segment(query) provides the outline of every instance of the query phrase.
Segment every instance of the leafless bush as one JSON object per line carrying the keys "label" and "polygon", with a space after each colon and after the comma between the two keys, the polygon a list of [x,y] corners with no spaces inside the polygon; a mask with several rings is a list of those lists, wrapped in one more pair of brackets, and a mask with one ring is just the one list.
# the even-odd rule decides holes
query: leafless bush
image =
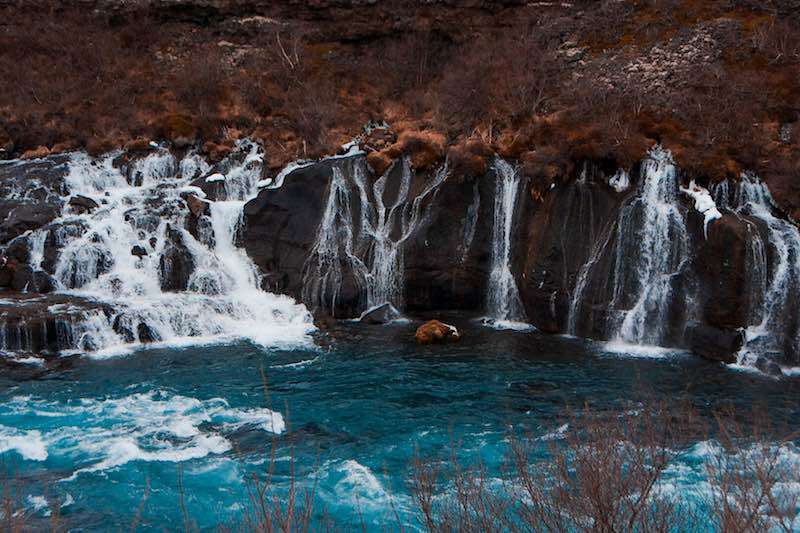
{"label": "leafless bush", "polygon": [[753,427],[745,429],[730,410],[715,414],[719,430],[717,439],[720,447],[706,464],[711,491],[709,497],[709,505],[721,529],[728,532],[793,531],[800,501],[800,494],[786,483],[800,479],[800,464],[787,456],[792,444],[792,436],[775,441],[769,437],[775,433],[760,423],[768,417],[753,416]]}
{"label": "leafless bush", "polygon": [[455,458],[451,459],[452,472],[445,472],[441,464],[414,460],[412,488],[422,524],[429,531],[479,531],[494,530],[527,531],[660,532],[693,530],[703,521],[713,529],[734,532],[751,532],[773,530],[791,531],[796,521],[800,496],[790,484],[800,477],[797,462],[785,456],[789,439],[774,441],[775,431],[763,431],[757,426],[746,430],[731,416],[717,415],[713,441],[721,444],[703,461],[710,491],[701,491],[700,499],[690,500],[664,483],[670,465],[687,452],[690,443],[709,438],[695,410],[685,405],[671,405],[665,402],[649,402],[639,407],[618,412],[596,412],[586,408],[569,415],[564,425],[551,438],[549,446],[540,439],[510,437],[509,468],[502,483],[489,483],[482,467],[464,469]]}

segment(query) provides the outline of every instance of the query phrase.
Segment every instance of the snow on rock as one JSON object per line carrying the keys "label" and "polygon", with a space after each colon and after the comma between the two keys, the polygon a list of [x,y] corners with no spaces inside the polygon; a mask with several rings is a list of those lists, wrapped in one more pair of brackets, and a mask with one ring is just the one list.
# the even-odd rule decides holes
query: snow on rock
{"label": "snow on rock", "polygon": [[698,185],[692,179],[688,188],[680,187],[681,192],[694,199],[694,208],[704,215],[704,234],[707,238],[707,228],[709,223],[714,220],[721,218],[722,216],[708,190]]}
{"label": "snow on rock", "polygon": [[205,182],[207,183],[222,182],[226,180],[226,178],[223,174],[219,173],[215,173],[210,175],[205,178]]}

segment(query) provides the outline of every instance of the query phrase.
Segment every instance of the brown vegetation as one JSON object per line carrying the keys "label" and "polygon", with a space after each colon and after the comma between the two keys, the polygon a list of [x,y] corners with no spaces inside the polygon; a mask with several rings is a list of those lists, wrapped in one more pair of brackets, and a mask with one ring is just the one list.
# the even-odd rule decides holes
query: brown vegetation
{"label": "brown vegetation", "polygon": [[[180,17],[133,2],[123,11],[88,10],[63,2],[28,2],[24,9],[10,5],[0,9],[0,68],[11,75],[0,78],[0,145],[3,154],[84,146],[95,152],[117,147],[132,139],[162,137],[181,144],[197,142],[211,150],[238,135],[252,135],[266,144],[272,166],[293,158],[329,153],[354,136],[368,120],[388,120],[399,134],[442,138],[418,151],[421,167],[452,151],[472,172],[480,167],[480,157],[464,143],[474,139],[507,155],[530,161],[548,159],[544,165],[525,165],[539,176],[568,171],[575,161],[598,157],[630,167],[653,142],[664,142],[675,154],[679,164],[702,179],[714,180],[747,169],[773,173],[781,191],[800,162],[796,126],[800,107],[800,22],[781,2],[662,0],[642,2],[576,2],[574,6],[530,9],[523,6],[480,10],[457,4],[403,11],[401,30],[363,27],[364,19],[386,20],[392,5],[351,8],[306,7],[294,18],[281,1],[263,9],[268,16],[247,24],[229,14],[215,18],[187,6]],[[371,157],[376,168],[385,168],[388,152]],[[781,201],[800,207],[788,192]],[[393,150],[418,147],[398,143]]]}

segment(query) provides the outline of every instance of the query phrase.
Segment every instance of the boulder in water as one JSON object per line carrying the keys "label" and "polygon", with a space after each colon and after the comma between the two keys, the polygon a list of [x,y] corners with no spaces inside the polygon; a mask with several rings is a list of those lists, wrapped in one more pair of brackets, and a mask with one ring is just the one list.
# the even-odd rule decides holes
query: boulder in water
{"label": "boulder in water", "polygon": [[73,211],[80,214],[90,213],[99,207],[98,203],[91,198],[81,195],[75,195],[69,198],[69,204]]}
{"label": "boulder in water", "polygon": [[755,367],[760,371],[766,374],[777,377],[783,376],[783,372],[780,367],[776,362],[769,358],[765,356],[759,356],[755,362]]}
{"label": "boulder in water", "polygon": [[140,245],[136,245],[132,247],[131,251],[131,255],[135,256],[140,258],[148,255],[148,254],[147,250],[142,246]]}
{"label": "boulder in water", "polygon": [[441,322],[437,320],[431,320],[420,326],[416,331],[415,338],[418,344],[446,343],[451,342],[458,342],[460,339],[460,335],[456,327]]}
{"label": "boulder in water", "polygon": [[374,325],[385,324],[399,318],[401,314],[391,303],[387,302],[373,307],[365,311],[360,317],[359,321],[364,324],[370,324]]}
{"label": "boulder in water", "polygon": [[709,360],[718,361],[728,364],[735,363],[737,359],[736,354],[742,347],[745,339],[743,330],[737,329],[723,329],[704,324],[695,323],[688,327],[687,333],[690,348],[693,353]]}

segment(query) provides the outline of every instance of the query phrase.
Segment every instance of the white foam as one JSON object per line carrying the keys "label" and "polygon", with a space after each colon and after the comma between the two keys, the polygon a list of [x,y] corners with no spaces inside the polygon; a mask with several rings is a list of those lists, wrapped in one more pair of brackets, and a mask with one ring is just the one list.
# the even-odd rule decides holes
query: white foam
{"label": "white foam", "polygon": [[81,474],[105,471],[134,461],[155,462],[179,462],[227,453],[233,447],[226,435],[246,427],[276,434],[282,433],[286,427],[282,415],[265,408],[233,408],[225,400],[218,398],[205,400],[174,394],[161,389],[114,398],[100,399],[74,399],[64,402],[51,401],[35,397],[14,397],[4,405],[3,415],[22,417],[35,423],[40,419],[43,426],[52,427],[52,416],[57,413],[62,417],[58,426],[43,434],[38,430],[23,432],[0,426],[0,454],[7,449],[15,449],[29,460],[45,460],[50,455],[66,458],[78,467],[68,481]]}
{"label": "white foam", "polygon": [[528,323],[518,321],[497,319],[489,317],[479,319],[484,326],[499,330],[528,331],[535,331],[536,329],[534,326]]}
{"label": "white foam", "polygon": [[645,345],[625,342],[623,341],[615,340],[613,341],[599,343],[602,351],[617,355],[645,358],[654,358],[658,359],[681,355],[688,355],[686,351],[677,349],[651,345]]}
{"label": "white foam", "polygon": [[[113,163],[116,153],[95,160],[81,153],[71,155],[65,183],[69,194],[81,194],[94,199],[101,207],[92,213],[74,214],[65,208],[60,222],[80,225],[80,231],[62,231],[60,250],[54,274],[61,292],[93,299],[111,306],[115,313],[77,311],[69,333],[75,345],[68,353],[90,353],[92,357],[103,358],[126,354],[140,346],[138,328],[144,323],[155,335],[156,343],[147,346],[178,346],[228,341],[245,338],[266,347],[312,344],[309,334],[315,330],[309,310],[288,297],[261,291],[259,272],[247,255],[234,244],[241,224],[243,204],[257,192],[255,186],[263,164],[263,150],[253,142],[241,141],[237,146],[244,154],[243,162],[232,157],[225,172],[225,196],[232,200],[210,203],[210,215],[202,229],[214,235],[198,234],[199,240],[184,229],[184,220],[190,215],[180,195],[189,191],[205,197],[199,188],[190,185],[190,180],[209,168],[195,153],[178,162],[167,150],[160,150],[132,163],[131,178],[136,185],[132,185]],[[176,233],[196,266],[187,291],[163,292],[160,280],[172,266],[161,258]],[[130,254],[135,245],[148,253],[141,258]]]}
{"label": "white foam", "polygon": [[10,451],[14,451],[27,460],[38,461],[43,461],[47,459],[48,455],[47,447],[42,439],[41,433],[36,430],[25,431],[0,425],[0,455]]}

